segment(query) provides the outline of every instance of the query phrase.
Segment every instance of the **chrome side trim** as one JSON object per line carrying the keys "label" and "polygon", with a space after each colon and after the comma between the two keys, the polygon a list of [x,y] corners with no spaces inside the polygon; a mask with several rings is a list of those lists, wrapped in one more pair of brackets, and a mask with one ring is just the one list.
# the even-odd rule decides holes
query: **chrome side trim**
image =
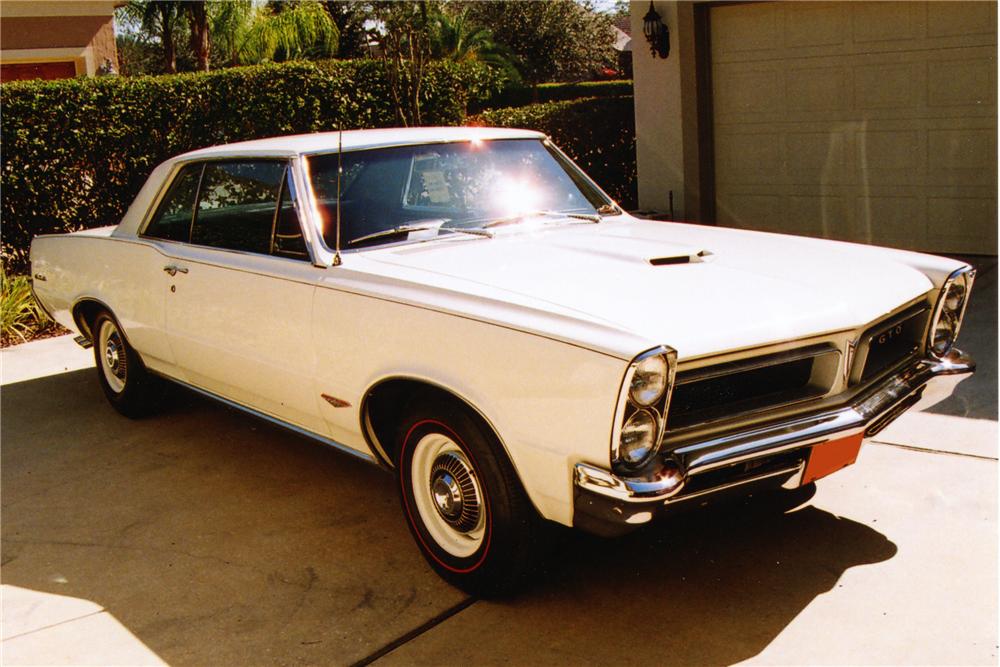
{"label": "chrome side trim", "polygon": [[297,434],[318,442],[339,451],[356,457],[374,465],[379,465],[375,457],[342,444],[301,427],[268,414],[241,404],[188,383],[166,375],[147,369],[151,373],[170,381],[203,396],[214,400],[227,406],[278,426]]}

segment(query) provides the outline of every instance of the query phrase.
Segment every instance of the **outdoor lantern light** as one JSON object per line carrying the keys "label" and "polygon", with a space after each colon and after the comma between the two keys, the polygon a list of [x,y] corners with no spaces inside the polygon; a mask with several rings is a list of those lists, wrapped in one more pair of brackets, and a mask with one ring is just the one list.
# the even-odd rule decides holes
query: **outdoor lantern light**
{"label": "outdoor lantern light", "polygon": [[650,46],[650,51],[654,58],[658,55],[662,58],[667,58],[669,51],[669,31],[666,25],[662,22],[659,14],[655,11],[652,0],[651,0],[649,10],[643,18],[643,32]]}

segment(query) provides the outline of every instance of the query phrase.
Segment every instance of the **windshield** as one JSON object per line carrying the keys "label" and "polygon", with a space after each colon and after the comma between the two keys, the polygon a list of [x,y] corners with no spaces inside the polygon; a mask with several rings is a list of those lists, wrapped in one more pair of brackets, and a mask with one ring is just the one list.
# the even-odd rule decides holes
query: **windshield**
{"label": "windshield", "polygon": [[[519,139],[420,145],[344,152],[341,185],[341,248],[350,249],[423,238],[432,238],[443,232],[478,228],[498,220],[536,212],[592,215],[612,203],[580,172],[539,139]],[[309,158],[309,170],[328,248],[335,246],[338,154],[326,154]]]}

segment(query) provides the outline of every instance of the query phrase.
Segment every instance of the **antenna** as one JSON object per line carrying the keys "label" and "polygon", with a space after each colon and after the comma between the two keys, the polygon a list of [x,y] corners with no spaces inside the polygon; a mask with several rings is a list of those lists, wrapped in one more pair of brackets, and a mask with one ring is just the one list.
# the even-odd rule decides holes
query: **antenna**
{"label": "antenna", "polygon": [[337,182],[336,219],[335,250],[335,255],[333,259],[333,266],[340,266],[342,263],[340,252],[341,226],[341,187],[342,165],[342,139],[343,131],[340,127],[338,137],[338,159]]}

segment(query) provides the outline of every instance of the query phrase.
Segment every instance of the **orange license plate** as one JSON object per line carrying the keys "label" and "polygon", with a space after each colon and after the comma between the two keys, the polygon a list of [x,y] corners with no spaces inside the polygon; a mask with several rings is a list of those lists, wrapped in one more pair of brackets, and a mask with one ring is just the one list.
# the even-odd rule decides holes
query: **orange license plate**
{"label": "orange license plate", "polygon": [[807,484],[833,473],[855,462],[862,444],[863,434],[860,433],[854,436],[825,442],[813,447],[805,470],[802,479],[802,485]]}

